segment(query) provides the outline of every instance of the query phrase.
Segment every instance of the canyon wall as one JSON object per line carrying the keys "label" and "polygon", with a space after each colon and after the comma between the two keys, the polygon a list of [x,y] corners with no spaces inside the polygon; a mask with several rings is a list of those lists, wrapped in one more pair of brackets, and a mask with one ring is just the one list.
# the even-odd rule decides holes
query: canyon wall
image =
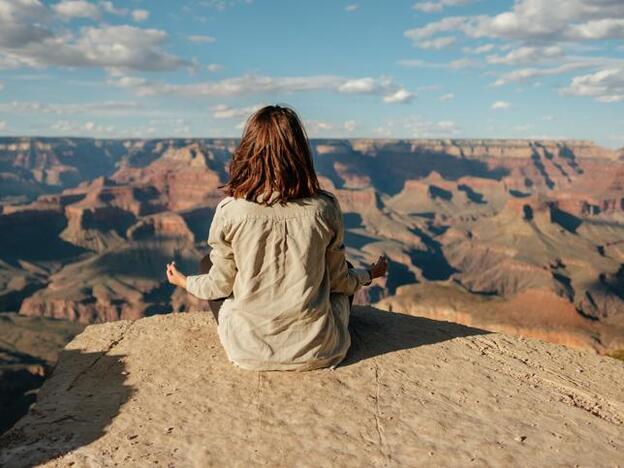
{"label": "canyon wall", "polygon": [[[349,260],[361,267],[383,253],[389,257],[389,275],[358,291],[355,303],[407,308],[431,318],[447,316],[461,321],[591,349],[605,353],[624,348],[624,159],[621,151],[612,151],[582,140],[339,140],[311,140],[315,166],[323,187],[338,195],[345,218],[345,240]],[[0,310],[17,310],[24,315],[65,318],[91,323],[188,310],[199,301],[167,283],[164,264],[174,259],[187,274],[196,274],[200,259],[209,252],[206,241],[215,206],[224,195],[218,187],[227,181],[228,167],[237,139],[192,139],[124,140],[0,138],[0,295]]]}

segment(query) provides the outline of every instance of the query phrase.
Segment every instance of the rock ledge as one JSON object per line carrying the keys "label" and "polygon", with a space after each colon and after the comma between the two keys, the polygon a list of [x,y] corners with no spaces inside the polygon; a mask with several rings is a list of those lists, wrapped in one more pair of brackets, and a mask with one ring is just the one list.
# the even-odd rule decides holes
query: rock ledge
{"label": "rock ledge", "polygon": [[368,307],[354,307],[354,341],[348,357],[335,371],[325,369],[306,372],[249,372],[230,365],[220,345],[211,314],[204,312],[165,315],[89,326],[65,348],[51,377],[45,382],[31,411],[0,439],[0,465],[8,467],[44,464],[51,466],[130,466],[154,464],[161,466],[257,465],[284,466],[389,466],[410,465],[463,466],[467,464],[506,466],[619,466],[624,452],[624,363],[589,352],[572,350],[561,346]]}

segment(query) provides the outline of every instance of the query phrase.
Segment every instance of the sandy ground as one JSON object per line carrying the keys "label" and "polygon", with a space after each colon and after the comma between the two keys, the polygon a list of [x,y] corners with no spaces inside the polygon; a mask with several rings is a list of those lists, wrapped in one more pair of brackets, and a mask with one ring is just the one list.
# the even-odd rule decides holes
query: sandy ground
{"label": "sandy ground", "polygon": [[255,372],[238,369],[228,362],[219,342],[210,312],[175,314],[91,326],[67,345],[52,376],[46,381],[31,412],[0,439],[0,465],[6,467],[33,466],[157,466],[176,467],[243,466],[624,466],[624,362],[535,340],[512,337],[450,323],[356,306],[353,317],[355,336],[349,355],[339,368],[300,372]]}

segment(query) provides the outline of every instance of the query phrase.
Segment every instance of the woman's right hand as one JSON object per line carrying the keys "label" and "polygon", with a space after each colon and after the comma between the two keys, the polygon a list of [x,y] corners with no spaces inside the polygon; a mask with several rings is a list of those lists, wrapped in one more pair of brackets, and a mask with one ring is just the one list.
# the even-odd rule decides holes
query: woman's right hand
{"label": "woman's right hand", "polygon": [[378,260],[370,265],[369,270],[372,279],[384,276],[387,271],[387,258],[383,255],[379,256]]}

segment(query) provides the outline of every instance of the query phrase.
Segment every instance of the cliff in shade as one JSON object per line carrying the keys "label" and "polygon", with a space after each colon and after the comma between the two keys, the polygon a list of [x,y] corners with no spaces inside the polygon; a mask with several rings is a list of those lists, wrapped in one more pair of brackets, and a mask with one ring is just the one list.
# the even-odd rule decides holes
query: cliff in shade
{"label": "cliff in shade", "polygon": [[[384,309],[405,310],[431,318],[449,318],[458,322],[607,353],[624,350],[624,161],[621,150],[609,150],[584,140],[419,139],[415,140],[327,139],[311,141],[315,167],[323,187],[337,194],[344,213],[347,256],[358,267],[384,254],[389,258],[389,275],[357,293],[356,304],[377,304]],[[21,315],[61,318],[92,323],[186,311],[200,305],[196,299],[167,283],[164,265],[173,259],[186,273],[195,274],[200,259],[209,252],[206,241],[215,206],[223,196],[219,186],[227,181],[228,164],[238,141],[231,139],[100,140],[65,138],[0,138],[0,310],[18,310]]]}
{"label": "cliff in shade", "polygon": [[66,346],[51,377],[46,380],[30,413],[0,438],[0,465],[8,468],[26,466],[129,466],[157,464],[161,466],[290,466],[303,464],[315,466],[619,466],[624,452],[624,363],[588,352],[400,313],[356,305],[353,316],[354,340],[345,361],[334,370],[322,369],[303,373],[246,371],[230,365],[220,344],[210,312],[174,314],[90,326]]}

